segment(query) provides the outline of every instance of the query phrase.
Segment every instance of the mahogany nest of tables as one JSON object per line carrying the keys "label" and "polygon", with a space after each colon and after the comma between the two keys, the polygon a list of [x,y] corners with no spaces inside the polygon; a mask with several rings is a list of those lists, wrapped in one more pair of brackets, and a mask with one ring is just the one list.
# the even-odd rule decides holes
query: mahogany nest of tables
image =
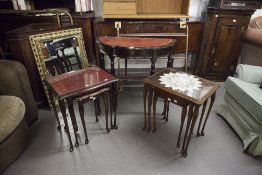
{"label": "mahogany nest of tables", "polygon": [[[67,133],[70,144],[70,151],[73,151],[73,146],[68,124],[66,115],[66,111],[65,100],[68,104],[68,108],[74,131],[76,141],[75,145],[77,148],[79,144],[76,132],[77,134],[78,129],[73,106],[73,100],[77,101],[79,106],[79,111],[81,119],[85,134],[85,143],[88,144],[88,140],[85,123],[84,116],[84,104],[89,101],[95,101],[99,96],[103,96],[104,101],[105,105],[106,129],[109,134],[108,119],[108,104],[110,107],[111,129],[117,129],[116,122],[117,100],[117,85],[118,79],[112,75],[98,67],[89,67],[87,68],[70,72],[48,78],[45,82],[46,82],[48,89],[49,95],[51,99],[52,106],[55,112],[57,123],[58,121],[58,131],[61,127],[56,108],[54,97],[58,100],[58,102],[65,125],[65,129]],[[112,112],[114,112],[114,125],[112,122]],[[96,118],[97,120],[97,113]],[[94,105],[97,106],[97,104]]]}
{"label": "mahogany nest of tables", "polygon": [[[186,158],[187,154],[187,151],[191,137],[199,112],[199,108],[203,105],[201,116],[199,121],[199,125],[197,131],[197,136],[204,135],[204,129],[208,118],[215,100],[215,96],[216,92],[219,87],[219,84],[202,78],[197,77],[201,83],[202,87],[197,90],[194,90],[192,94],[187,91],[183,91],[175,90],[169,87],[165,87],[159,80],[162,75],[170,73],[170,72],[175,73],[180,72],[172,68],[167,68],[145,79],[144,84],[144,130],[151,131],[151,108],[153,103],[153,132],[157,131],[156,130],[156,106],[158,97],[164,99],[181,107],[182,107],[181,121],[179,135],[177,145],[178,148],[180,148],[180,140],[185,120],[187,117],[187,123],[181,152]],[[202,120],[203,120],[207,104],[209,98],[211,99],[208,111],[203,125],[202,124]],[[147,108],[147,98],[148,100],[148,122],[147,120],[147,116],[146,112]],[[202,126],[201,134],[200,132],[201,124]]]}

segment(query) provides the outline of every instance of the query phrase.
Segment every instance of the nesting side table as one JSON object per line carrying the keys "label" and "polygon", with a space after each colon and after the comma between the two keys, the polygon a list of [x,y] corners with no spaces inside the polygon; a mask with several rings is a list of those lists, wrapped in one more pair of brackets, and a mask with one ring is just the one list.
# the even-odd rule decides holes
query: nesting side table
{"label": "nesting side table", "polygon": [[[151,108],[153,103],[153,132],[157,131],[156,130],[156,107],[158,96],[164,99],[168,99],[168,101],[182,107],[181,120],[179,135],[177,143],[177,147],[180,148],[180,142],[183,128],[186,117],[187,119],[181,153],[186,158],[188,148],[196,121],[198,117],[199,111],[200,106],[204,105],[203,106],[197,132],[197,136],[204,135],[204,131],[206,123],[215,100],[215,95],[216,91],[219,87],[219,84],[202,78],[199,78],[203,87],[199,89],[189,93],[188,91],[183,92],[166,87],[160,83],[160,76],[167,74],[171,72],[174,73],[178,72],[176,69],[167,68],[145,79],[144,84],[144,130],[151,131]],[[203,125],[202,124],[207,104],[210,98],[210,104]],[[147,100],[148,102],[148,118],[146,112],[147,110]],[[199,132],[201,128],[201,133]]]}

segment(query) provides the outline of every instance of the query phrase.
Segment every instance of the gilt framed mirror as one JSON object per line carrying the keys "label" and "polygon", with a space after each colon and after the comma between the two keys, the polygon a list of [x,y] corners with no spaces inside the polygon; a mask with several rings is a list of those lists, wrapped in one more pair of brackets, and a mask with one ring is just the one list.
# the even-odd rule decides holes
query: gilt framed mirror
{"label": "gilt framed mirror", "polygon": [[45,84],[45,80],[49,77],[84,68],[88,66],[88,60],[86,54],[82,32],[81,28],[71,28],[69,29],[64,29],[57,31],[45,33],[38,34],[29,36],[31,46],[37,66],[48,101],[50,108],[52,107],[47,87]]}

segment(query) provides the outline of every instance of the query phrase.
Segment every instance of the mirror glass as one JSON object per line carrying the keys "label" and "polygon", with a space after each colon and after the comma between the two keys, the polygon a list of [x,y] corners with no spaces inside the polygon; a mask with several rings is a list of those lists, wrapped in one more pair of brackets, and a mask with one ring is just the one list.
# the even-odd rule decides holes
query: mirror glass
{"label": "mirror glass", "polygon": [[77,38],[73,36],[74,37],[69,37],[56,39],[47,41],[41,43],[41,50],[43,54],[43,60],[45,65],[48,72],[48,76],[52,76],[75,70],[81,69],[83,67],[82,66],[79,55],[80,55],[79,46]]}
{"label": "mirror glass", "polygon": [[47,88],[44,82],[49,77],[84,68],[88,66],[88,62],[87,60],[81,28],[74,28],[52,32],[33,35],[29,36],[31,46],[32,48],[37,65],[42,81],[45,91],[47,97],[50,105],[50,100]]}

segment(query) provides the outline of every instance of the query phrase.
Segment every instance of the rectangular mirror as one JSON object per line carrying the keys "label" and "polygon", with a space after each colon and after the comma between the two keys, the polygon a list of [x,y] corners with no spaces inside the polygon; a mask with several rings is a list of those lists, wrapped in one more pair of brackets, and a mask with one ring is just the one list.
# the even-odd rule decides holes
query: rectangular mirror
{"label": "rectangular mirror", "polygon": [[57,75],[76,70],[84,68],[88,66],[88,62],[85,49],[81,28],[73,28],[71,29],[66,29],[53,32],[45,33],[34,35],[29,36],[30,43],[31,45],[36,62],[42,82],[50,107],[51,107],[51,103],[50,98],[48,94],[48,90],[44,82],[48,77]]}

